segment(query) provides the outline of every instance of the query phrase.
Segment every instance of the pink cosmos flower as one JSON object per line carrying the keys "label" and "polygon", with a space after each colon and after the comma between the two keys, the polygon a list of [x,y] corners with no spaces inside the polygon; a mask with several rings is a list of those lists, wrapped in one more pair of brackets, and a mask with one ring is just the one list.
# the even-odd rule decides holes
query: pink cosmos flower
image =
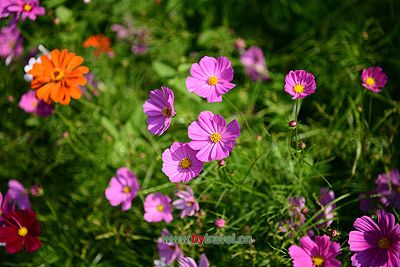
{"label": "pink cosmos flower", "polygon": [[289,254],[293,261],[293,267],[341,267],[341,262],[336,259],[336,258],[340,252],[340,247],[339,243],[330,241],[330,237],[326,235],[322,236],[316,236],[313,242],[309,236],[306,236],[300,239],[301,247],[296,245],[292,245],[289,249]]}
{"label": "pink cosmos flower", "polygon": [[19,30],[15,25],[12,25],[8,27],[7,26],[2,28],[0,34],[0,57],[5,58],[5,62],[7,66],[10,64],[13,58],[20,56],[23,52],[23,39]]}
{"label": "pink cosmos flower", "polygon": [[157,245],[159,256],[162,262],[166,263],[168,265],[172,264],[175,260],[183,256],[183,254],[180,249],[178,245],[174,243],[166,243],[161,239],[165,236],[170,236],[170,234],[168,230],[167,229],[163,229],[161,236],[157,241]]}
{"label": "pink cosmos flower", "polygon": [[197,151],[193,150],[187,143],[174,142],[171,147],[167,149],[163,152],[162,157],[163,163],[162,170],[164,174],[168,176],[171,182],[188,182],[194,178],[202,171],[204,164],[203,162],[196,158]]}
{"label": "pink cosmos flower", "polygon": [[193,216],[199,209],[199,205],[194,196],[193,190],[188,186],[183,187],[187,190],[179,190],[176,194],[180,199],[174,201],[172,204],[176,209],[182,210],[180,214],[180,218],[183,218],[187,216]]}
{"label": "pink cosmos flower", "polygon": [[148,117],[147,121],[148,125],[148,130],[152,133],[157,135],[161,135],[167,130],[170,125],[172,117],[176,114],[174,108],[174,93],[170,88],[162,86],[161,89],[157,89],[150,92],[150,96],[148,100],[144,103],[143,108]]}
{"label": "pink cosmos flower", "polygon": [[351,257],[352,262],[352,266],[361,267],[368,267],[372,266],[381,267],[397,267],[400,261],[400,225],[395,222],[395,216],[382,210],[378,210],[378,225],[370,217],[366,216],[356,219],[353,226],[358,230],[349,232],[349,240],[350,250],[356,253]]}
{"label": "pink cosmos flower", "polygon": [[8,190],[6,194],[8,194],[10,198],[11,201],[15,201],[15,202],[21,210],[30,209],[31,209],[31,205],[29,197],[29,190],[25,189],[24,187],[19,181],[15,180],[10,180],[8,183]]}
{"label": "pink cosmos flower", "polygon": [[45,14],[45,8],[41,6],[40,5],[39,0],[9,0],[9,4],[7,8],[8,12],[10,13],[14,13],[24,21],[27,17],[31,20],[36,20],[37,16],[41,16]]}
{"label": "pink cosmos flower", "polygon": [[148,222],[159,222],[163,220],[168,223],[170,223],[173,219],[172,212],[172,208],[170,204],[171,200],[168,196],[166,196],[159,192],[156,192],[156,193],[148,195],[145,200],[144,205],[145,212],[144,217],[144,219]]}
{"label": "pink cosmos flower", "polygon": [[324,211],[317,216],[315,220],[318,221],[322,220],[326,220],[327,221],[323,223],[318,225],[318,227],[328,227],[332,224],[334,216],[334,209],[336,208],[336,204],[329,205],[331,202],[335,200],[335,195],[333,191],[326,188],[322,188],[321,187],[320,192],[321,198],[320,196],[319,201],[320,205],[324,208]]}
{"label": "pink cosmos flower", "polygon": [[253,81],[268,81],[269,77],[268,70],[265,63],[265,59],[263,51],[259,47],[255,46],[251,46],[241,57],[241,63],[244,65],[246,73],[248,74]]}
{"label": "pink cosmos flower", "polygon": [[194,150],[198,150],[196,157],[203,162],[209,162],[215,160],[220,160],[229,156],[235,145],[237,139],[240,135],[240,126],[236,120],[231,121],[227,126],[225,119],[220,115],[215,115],[209,111],[202,111],[198,117],[198,121],[192,122],[188,128],[188,134],[190,139],[189,146]]}
{"label": "pink cosmos flower", "polygon": [[296,71],[291,71],[286,75],[285,80],[285,91],[292,96],[293,101],[294,100],[299,98],[303,98],[309,95],[314,93],[316,89],[316,84],[315,80],[314,75],[303,70],[294,70]]}
{"label": "pink cosmos flower", "polygon": [[138,181],[134,173],[124,167],[117,170],[117,175],[111,178],[109,185],[105,192],[106,197],[112,206],[121,205],[123,211],[130,209],[133,200],[137,194],[140,189]]}
{"label": "pink cosmos flower", "polygon": [[217,228],[223,228],[225,225],[225,220],[222,218],[220,218],[216,220],[215,221],[214,223]]}
{"label": "pink cosmos flower", "polygon": [[13,204],[11,197],[10,199],[10,194],[8,193],[5,194],[4,199],[2,194],[0,191],[0,225],[2,221],[3,221],[5,216],[9,213],[15,210],[15,204]]}
{"label": "pink cosmos flower", "polygon": [[382,88],[386,85],[387,81],[387,75],[383,72],[382,68],[378,66],[379,67],[371,67],[364,69],[363,70],[361,76],[362,82],[362,86],[365,88],[374,92],[381,92],[380,88]]}
{"label": "pink cosmos flower", "polygon": [[28,113],[32,113],[36,114],[41,117],[45,117],[50,115],[53,114],[54,108],[53,104],[48,104],[45,102],[41,100],[37,99],[35,91],[31,90],[30,91],[22,95],[22,96],[19,103],[19,107]]}
{"label": "pink cosmos flower", "polygon": [[222,95],[226,93],[236,86],[232,83],[233,77],[234,72],[230,61],[225,57],[219,57],[216,59],[212,57],[204,56],[199,63],[192,64],[190,71],[191,76],[187,77],[186,82],[187,90],[207,99],[208,102],[222,102]]}
{"label": "pink cosmos flower", "polygon": [[400,176],[399,172],[396,168],[395,170],[391,170],[387,176],[386,173],[384,173],[380,174],[376,180],[377,192],[383,196],[380,199],[381,203],[386,207],[390,205],[391,206],[397,209],[400,209]]}
{"label": "pink cosmos flower", "polygon": [[209,267],[209,263],[207,258],[205,254],[202,254],[199,261],[199,265],[198,263],[197,265],[193,258],[187,257],[182,257],[178,259],[179,266],[182,267]]}

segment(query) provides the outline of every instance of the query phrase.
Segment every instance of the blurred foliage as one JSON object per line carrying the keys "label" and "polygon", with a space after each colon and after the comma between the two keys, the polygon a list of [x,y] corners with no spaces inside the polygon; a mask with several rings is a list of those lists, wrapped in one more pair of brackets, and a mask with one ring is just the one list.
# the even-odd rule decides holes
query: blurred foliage
{"label": "blurred foliage", "polygon": [[[317,230],[309,218],[307,226],[290,236],[277,232],[278,224],[287,217],[288,197],[304,195],[311,213],[316,211],[319,188],[331,185],[337,197],[343,196],[338,203],[338,214],[332,226],[342,233],[337,239],[344,247],[340,259],[345,267],[350,265],[346,233],[351,230],[354,219],[362,213],[358,211],[358,194],[373,189],[376,175],[399,166],[400,91],[399,86],[400,52],[398,48],[400,41],[400,2],[395,0],[369,1],[346,0],[340,1],[281,1],[143,0],[93,0],[86,6],[83,1],[43,0],[48,13],[36,21],[25,21],[20,25],[25,41],[25,56],[8,66],[0,65],[1,112],[0,117],[0,189],[5,193],[9,179],[19,179],[24,185],[41,184],[44,189],[44,196],[30,198],[42,224],[42,248],[34,254],[7,255],[1,250],[0,261],[4,266],[151,266],[158,257],[155,242],[164,227],[174,234],[209,234],[222,233],[251,234],[256,241],[251,245],[181,246],[184,254],[196,258],[204,251],[213,266],[290,266],[287,248],[311,229],[322,235],[329,230]],[[209,110],[240,122],[241,136],[235,149],[222,168],[216,162],[208,163],[200,177],[190,182],[205,213],[204,217],[179,219],[176,210],[172,224],[159,223],[149,224],[143,220],[143,201],[147,193],[160,191],[173,197],[174,186],[161,171],[161,153],[174,141],[188,141],[187,127],[202,110]],[[47,118],[38,118],[25,113],[17,106],[20,96],[30,88],[23,78],[23,68],[30,50],[40,44],[50,49],[66,48],[85,58],[85,62],[99,81],[99,95],[72,102],[70,106],[57,106],[55,114]],[[236,88],[224,96],[224,102],[210,104],[186,91],[185,82],[191,64],[204,55],[214,56],[225,55],[234,63]],[[306,69],[316,76],[318,91],[301,102],[299,135],[308,147],[299,153],[288,146],[290,131],[286,125],[293,116],[293,101],[283,91],[285,74],[292,69]],[[170,86],[174,91],[177,114],[169,130],[161,138],[148,133],[142,107],[149,91],[162,85]],[[110,206],[104,196],[104,191],[117,169],[125,165],[136,173],[142,190],[127,213]],[[244,73],[233,44],[238,37],[244,38],[248,45],[259,45],[264,51],[271,76],[269,83],[253,83]],[[150,33],[148,54],[140,56],[131,53],[130,46],[117,38],[110,28],[113,23],[123,24],[126,17],[132,17],[135,26],[146,28]],[[389,78],[388,84],[379,95],[367,92],[362,96],[360,73],[363,67],[381,65]],[[91,50],[82,48],[83,41],[92,34],[104,34],[112,38],[115,57],[94,57]],[[224,230],[215,230],[213,221],[222,215],[228,221]]]}

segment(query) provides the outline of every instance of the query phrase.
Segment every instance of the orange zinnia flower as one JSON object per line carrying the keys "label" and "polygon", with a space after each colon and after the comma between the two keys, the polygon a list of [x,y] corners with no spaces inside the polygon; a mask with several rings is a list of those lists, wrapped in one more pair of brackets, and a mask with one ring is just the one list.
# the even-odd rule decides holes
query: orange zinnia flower
{"label": "orange zinnia flower", "polygon": [[88,47],[92,47],[96,48],[94,52],[95,56],[99,56],[102,52],[106,52],[111,58],[113,55],[113,51],[111,47],[111,41],[108,37],[101,34],[97,34],[99,35],[94,35],[89,37],[83,44],[83,47],[87,48]]}
{"label": "orange zinnia flower", "polygon": [[72,53],[70,53],[65,49],[60,52],[57,48],[48,55],[44,55],[40,56],[41,62],[36,62],[29,72],[33,77],[31,84],[32,89],[36,91],[36,97],[48,103],[57,102],[64,105],[68,105],[71,97],[78,100],[81,96],[82,92],[79,87],[87,84],[86,78],[82,75],[89,72],[88,68],[84,66],[79,66],[84,62],[83,58]]}

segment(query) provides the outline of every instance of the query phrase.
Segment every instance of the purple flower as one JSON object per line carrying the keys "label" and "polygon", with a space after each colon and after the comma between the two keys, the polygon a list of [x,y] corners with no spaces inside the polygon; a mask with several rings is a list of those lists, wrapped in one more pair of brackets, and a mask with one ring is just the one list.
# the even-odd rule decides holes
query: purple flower
{"label": "purple flower", "polygon": [[168,265],[172,264],[175,260],[183,256],[183,254],[180,249],[178,245],[174,243],[165,243],[161,237],[170,236],[170,234],[168,230],[167,229],[163,229],[161,236],[158,240],[157,243],[158,253],[160,258],[162,262],[166,263]]}
{"label": "purple flower", "polygon": [[356,252],[351,258],[352,262],[352,266],[361,267],[368,267],[372,266],[381,267],[397,267],[400,260],[400,225],[396,223],[394,215],[386,212],[382,210],[378,210],[378,225],[370,217],[366,216],[356,219],[353,226],[358,230],[356,231],[350,231],[349,238],[350,251]]}
{"label": "purple flower", "polygon": [[257,81],[261,80],[262,81],[268,81],[269,77],[268,70],[265,63],[265,58],[263,52],[260,47],[252,46],[241,56],[241,63],[244,65],[246,73],[249,75],[252,80]]}
{"label": "purple flower", "polygon": [[193,258],[187,257],[180,257],[178,260],[179,266],[182,267],[209,267],[209,263],[207,258],[205,254],[202,254],[200,258],[198,266],[196,263]]}
{"label": "purple flower", "polygon": [[222,218],[220,218],[216,220],[215,221],[214,223],[217,228],[224,228],[225,226],[225,220]]}
{"label": "purple flower", "polygon": [[289,249],[289,254],[293,261],[293,267],[341,267],[341,262],[336,259],[336,258],[340,252],[340,247],[339,243],[330,241],[330,237],[326,235],[321,236],[316,236],[313,242],[309,236],[306,236],[300,239],[301,247],[296,245],[292,245]]}
{"label": "purple flower", "polygon": [[106,197],[112,206],[121,205],[123,211],[130,209],[133,200],[137,194],[140,189],[139,184],[135,175],[135,174],[128,169],[124,167],[117,170],[117,175],[111,178],[109,185],[105,192]]}
{"label": "purple flower", "polygon": [[207,99],[208,102],[222,102],[222,95],[226,93],[236,86],[232,83],[233,77],[234,72],[230,61],[225,57],[219,57],[216,59],[212,57],[204,56],[206,57],[201,58],[200,62],[192,65],[190,71],[191,76],[187,77],[186,82],[187,90]]}
{"label": "purple flower", "polygon": [[187,216],[193,216],[199,209],[199,205],[194,196],[193,190],[188,186],[183,187],[187,190],[179,190],[176,194],[180,199],[174,201],[172,204],[176,210],[177,209],[182,210],[180,214],[180,218],[183,218]]}
{"label": "purple flower", "polygon": [[9,4],[9,0],[1,0],[0,3],[0,18],[7,17],[10,15],[7,9]]}
{"label": "purple flower", "polygon": [[385,73],[383,72],[382,68],[378,66],[379,67],[371,67],[364,69],[363,70],[361,76],[362,82],[362,86],[365,88],[374,92],[381,92],[380,88],[382,88],[386,85],[387,81],[387,77]]}
{"label": "purple flower", "polygon": [[160,89],[153,90],[149,94],[149,99],[144,103],[143,108],[148,117],[147,121],[148,125],[148,130],[152,133],[158,135],[162,135],[169,127],[171,122],[171,118],[175,115],[174,102],[174,93],[170,88],[162,86],[160,91]]}
{"label": "purple flower", "polygon": [[202,171],[204,163],[196,158],[197,151],[193,150],[187,143],[174,142],[171,147],[167,149],[163,152],[162,157],[163,163],[162,170],[164,174],[168,176],[171,182],[188,182],[194,178]]}
{"label": "purple flower", "polygon": [[21,98],[19,103],[19,107],[28,113],[32,113],[36,114],[41,117],[45,117],[50,115],[53,114],[54,109],[53,104],[48,104],[45,102],[41,100],[37,99],[35,91],[31,90],[24,94],[23,94]]}
{"label": "purple flower", "polygon": [[19,181],[15,180],[10,180],[8,183],[8,187],[9,187],[7,192],[6,195],[8,194],[11,201],[15,201],[18,206],[21,210],[30,209],[31,209],[31,205],[29,197],[29,190],[25,189],[24,187]]}
{"label": "purple flower", "polygon": [[375,210],[377,205],[376,200],[370,196],[376,194],[375,192],[370,192],[368,193],[361,193],[359,196],[360,206],[360,210],[365,213],[371,210]]}
{"label": "purple flower", "polygon": [[115,32],[117,33],[117,37],[122,40],[127,38],[129,34],[128,29],[122,25],[118,24],[113,24],[111,27],[111,31]]}
{"label": "purple flower", "polygon": [[306,201],[304,197],[300,196],[301,197],[292,197],[288,199],[289,206],[288,211],[289,215],[289,219],[285,221],[282,222],[279,227],[279,231],[283,233],[287,233],[288,229],[294,230],[297,230],[300,226],[304,224],[305,220],[305,217],[303,211],[305,209],[305,205]]}
{"label": "purple flower", "polygon": [[136,54],[137,55],[142,55],[146,53],[148,49],[148,45],[146,44],[134,44],[131,49],[132,53]]}
{"label": "purple flower", "polygon": [[387,176],[386,173],[384,173],[380,174],[376,180],[377,192],[381,194],[382,196],[380,199],[381,203],[386,207],[390,205],[394,208],[399,209],[400,209],[400,177],[399,172],[396,168],[395,170],[391,170]]}
{"label": "purple flower", "polygon": [[163,220],[168,223],[170,223],[173,219],[172,213],[172,209],[170,204],[171,200],[168,196],[166,196],[159,192],[156,192],[156,193],[148,195],[147,196],[144,203],[144,207],[145,211],[144,218],[147,222],[159,222]]}
{"label": "purple flower", "polygon": [[220,115],[215,115],[209,111],[202,111],[198,117],[198,121],[192,122],[188,128],[188,134],[190,139],[189,146],[194,150],[199,150],[196,155],[198,159],[204,162],[209,162],[215,160],[220,160],[229,156],[235,145],[237,139],[240,135],[240,126],[236,120],[231,121],[227,126],[225,119]]}
{"label": "purple flower", "polygon": [[45,14],[45,8],[41,6],[39,6],[39,0],[9,0],[9,4],[6,10],[10,13],[14,13],[24,21],[27,17],[31,20],[36,20],[37,16],[41,16]]}
{"label": "purple flower", "polygon": [[315,80],[314,75],[303,70],[294,70],[296,71],[291,71],[286,75],[285,80],[285,91],[292,96],[294,100],[299,98],[303,98],[309,95],[314,93],[316,89],[316,84]]}
{"label": "purple flower", "polygon": [[0,57],[5,58],[5,62],[7,66],[10,64],[13,58],[20,56],[23,52],[23,39],[18,28],[14,25],[10,25],[12,26],[2,28],[0,34]]}
{"label": "purple flower", "polygon": [[322,188],[321,187],[320,192],[321,197],[319,198],[319,202],[322,207],[325,210],[317,216],[315,220],[318,221],[322,220],[326,220],[326,222],[319,224],[318,227],[329,227],[333,221],[334,215],[334,209],[336,208],[336,204],[329,205],[331,202],[335,200],[335,196],[334,192],[326,188]]}

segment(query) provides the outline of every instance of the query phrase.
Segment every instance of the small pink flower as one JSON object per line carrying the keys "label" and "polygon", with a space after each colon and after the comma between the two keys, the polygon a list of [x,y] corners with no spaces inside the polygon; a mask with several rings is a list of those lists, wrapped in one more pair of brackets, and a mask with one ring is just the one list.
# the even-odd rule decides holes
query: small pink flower
{"label": "small pink flower", "polygon": [[375,182],[377,187],[376,189],[377,193],[381,194],[380,202],[386,207],[391,206],[396,209],[400,209],[400,175],[399,170],[393,169],[387,174],[385,173],[379,174]]}
{"label": "small pink flower", "polygon": [[150,96],[148,100],[144,103],[143,108],[145,113],[148,117],[147,121],[148,125],[148,130],[152,133],[158,135],[162,135],[169,127],[171,122],[171,118],[175,115],[174,102],[174,93],[170,88],[162,86],[161,89],[157,89],[150,92]]}
{"label": "small pink flower", "polygon": [[262,49],[256,46],[251,46],[241,57],[241,62],[245,68],[246,72],[253,81],[268,81],[269,79],[269,75],[268,70],[265,63],[265,58]]}
{"label": "small pink flower", "polygon": [[316,89],[316,84],[315,80],[314,75],[303,70],[294,70],[296,71],[291,71],[286,75],[285,80],[285,91],[292,96],[294,100],[299,98],[303,98],[309,95],[314,93]]}
{"label": "small pink flower", "polygon": [[226,93],[236,86],[232,83],[233,77],[234,72],[230,61],[225,57],[220,57],[216,58],[206,56],[201,59],[199,63],[193,64],[190,70],[191,76],[187,77],[186,82],[187,90],[207,99],[208,102],[222,102],[222,95]]}
{"label": "small pink flower", "polygon": [[195,260],[190,257],[182,257],[178,259],[179,266],[182,267],[209,267],[209,263],[207,258],[205,254],[202,254],[201,256],[198,264],[196,264]]}
{"label": "small pink flower", "polygon": [[203,162],[209,162],[215,160],[220,160],[228,157],[230,153],[233,149],[236,143],[236,139],[240,136],[240,126],[236,120],[231,121],[227,126],[225,119],[220,115],[215,115],[209,111],[202,111],[198,117],[198,121],[192,122],[188,129],[188,134],[190,139],[189,146],[194,150],[198,150],[196,157]]}
{"label": "small pink flower", "polygon": [[5,194],[4,198],[1,192],[0,193],[0,224],[1,226],[1,222],[5,219],[3,218],[10,212],[14,211],[15,209],[15,202],[14,204],[11,198],[9,192]]}
{"label": "small pink flower", "polygon": [[361,267],[379,266],[392,267],[397,267],[400,260],[400,225],[396,223],[395,216],[382,210],[378,210],[378,225],[370,217],[366,216],[357,218],[353,226],[358,230],[349,232],[349,238],[348,242],[350,246],[350,251],[356,252],[351,258],[352,262],[352,266]]}
{"label": "small pink flower", "polygon": [[21,210],[30,209],[31,209],[31,205],[29,197],[29,192],[19,181],[15,180],[11,180],[7,183],[9,188],[6,194],[9,195],[11,201],[15,201],[18,206]]}
{"label": "small pink flower", "polygon": [[34,184],[36,185],[32,185],[30,188],[30,192],[32,196],[39,196],[43,195],[44,191],[42,187],[43,186],[38,185]]}
{"label": "small pink flower", "polygon": [[41,117],[45,117],[50,115],[53,114],[54,109],[53,104],[48,104],[45,102],[41,100],[37,99],[35,91],[31,90],[24,94],[23,94],[21,98],[19,103],[19,107],[28,113],[33,113]]}
{"label": "small pink flower", "polygon": [[139,184],[135,175],[135,174],[128,169],[124,167],[119,169],[116,176],[111,178],[109,185],[105,192],[106,197],[112,206],[122,205],[122,210],[125,211],[130,209],[133,200],[137,194],[140,189]]}
{"label": "small pink flower", "polygon": [[145,200],[144,205],[145,212],[144,217],[144,219],[148,222],[159,222],[163,220],[168,223],[170,223],[173,219],[172,212],[172,208],[170,204],[171,200],[168,196],[166,196],[159,192],[156,192],[156,193],[148,195]]}
{"label": "small pink flower", "polygon": [[171,147],[167,149],[163,152],[162,157],[163,163],[162,170],[164,174],[168,176],[171,182],[188,182],[194,178],[202,171],[204,164],[203,162],[196,158],[197,151],[193,150],[187,143],[174,142]]}
{"label": "small pink flower", "polygon": [[293,267],[341,267],[341,262],[336,259],[336,258],[340,252],[340,247],[339,243],[330,241],[330,237],[326,235],[321,236],[316,236],[313,242],[309,236],[306,236],[300,239],[301,247],[296,245],[292,245],[289,249],[289,254],[293,261]]}
{"label": "small pink flower", "polygon": [[199,209],[199,205],[194,196],[193,190],[188,186],[184,186],[186,190],[179,190],[176,194],[180,199],[176,200],[172,203],[174,207],[175,208],[181,210],[182,210],[180,214],[180,218],[183,218],[187,216],[193,216]]}
{"label": "small pink flower", "polygon": [[221,218],[220,218],[216,220],[215,221],[214,223],[217,228],[223,228],[225,225],[225,220]]}
{"label": "small pink flower", "polygon": [[183,254],[180,249],[178,245],[174,243],[165,243],[162,238],[165,236],[170,236],[170,234],[168,230],[167,229],[163,229],[161,236],[157,241],[158,254],[163,263],[170,265],[171,264],[177,259],[183,256]]}
{"label": "small pink flower", "polygon": [[45,8],[41,6],[40,5],[39,0],[10,0],[10,4],[7,9],[9,13],[14,13],[24,21],[27,17],[31,20],[36,20],[37,16],[43,16],[45,13]]}
{"label": "small pink flower", "polygon": [[374,92],[381,92],[380,88],[382,88],[386,85],[387,81],[387,75],[383,72],[382,68],[378,66],[379,67],[371,67],[364,69],[363,70],[361,75],[362,83],[363,81],[362,86],[365,88]]}
{"label": "small pink flower", "polygon": [[324,208],[324,211],[317,216],[315,220],[316,221],[324,220],[326,222],[324,222],[320,224],[316,226],[318,227],[323,227],[327,228],[328,227],[332,224],[334,216],[334,211],[336,207],[336,204],[329,204],[335,200],[335,195],[333,191],[326,188],[321,188],[320,191],[320,195],[319,202],[322,208]]}

